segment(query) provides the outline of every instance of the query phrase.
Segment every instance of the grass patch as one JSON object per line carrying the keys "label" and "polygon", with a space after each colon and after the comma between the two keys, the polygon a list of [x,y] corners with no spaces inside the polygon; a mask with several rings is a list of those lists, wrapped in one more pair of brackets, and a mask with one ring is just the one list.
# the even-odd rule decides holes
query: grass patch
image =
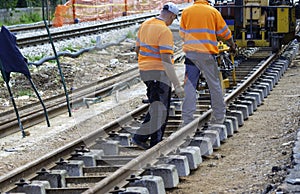
{"label": "grass patch", "polygon": [[[11,12],[11,16],[7,18],[3,20],[5,21],[0,22],[1,27],[2,25],[7,26],[19,24],[24,24],[33,23],[37,22],[42,21],[42,18],[40,14],[35,12],[26,13],[21,15],[20,18],[15,18],[13,12]],[[19,11],[14,11],[17,12],[21,12]]]}
{"label": "grass patch", "polygon": [[33,91],[28,89],[26,89],[18,91],[17,96],[33,96]]}
{"label": "grass patch", "polygon": [[126,37],[129,38],[134,39],[136,37],[135,33],[134,33],[131,31],[128,32]]}
{"label": "grass patch", "polygon": [[66,47],[62,48],[62,51],[66,51],[75,52],[80,49],[79,47],[75,47],[72,45],[67,45],[69,46],[64,46]]}
{"label": "grass patch", "polygon": [[21,15],[20,19],[20,23],[32,23],[37,22],[42,20],[41,16],[37,13],[27,13],[29,14],[25,14]]}
{"label": "grass patch", "polygon": [[28,60],[29,61],[34,62],[38,61],[46,56],[44,55],[46,54],[41,54],[43,55],[28,56],[25,55],[25,56]]}

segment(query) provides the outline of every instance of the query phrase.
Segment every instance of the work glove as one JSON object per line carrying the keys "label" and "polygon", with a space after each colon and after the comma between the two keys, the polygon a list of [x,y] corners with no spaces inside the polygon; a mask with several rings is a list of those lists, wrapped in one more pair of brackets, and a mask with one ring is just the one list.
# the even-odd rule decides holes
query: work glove
{"label": "work glove", "polygon": [[180,98],[184,98],[185,94],[183,87],[179,86],[178,86],[176,87],[175,88],[175,92],[179,99]]}

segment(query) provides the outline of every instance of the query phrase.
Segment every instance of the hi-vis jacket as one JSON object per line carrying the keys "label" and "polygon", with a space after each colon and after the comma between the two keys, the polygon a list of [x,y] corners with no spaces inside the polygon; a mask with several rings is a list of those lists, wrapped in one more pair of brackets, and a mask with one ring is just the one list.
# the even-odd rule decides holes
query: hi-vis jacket
{"label": "hi-vis jacket", "polygon": [[184,41],[183,49],[185,52],[192,51],[203,53],[218,54],[217,42],[218,44],[217,37],[218,37],[224,40],[227,40],[231,38],[231,32],[220,13],[218,10],[208,4],[207,0],[195,0],[193,5],[183,10],[181,17],[180,29],[179,32]]}
{"label": "hi-vis jacket", "polygon": [[173,40],[173,36],[171,31],[165,23],[165,22],[157,18],[151,18],[143,23],[140,28],[138,32],[136,46],[140,46],[140,49],[138,59],[138,63],[139,69],[143,71],[152,70],[165,70],[162,63],[160,54],[162,53],[169,54],[173,55],[173,47],[174,45]]}

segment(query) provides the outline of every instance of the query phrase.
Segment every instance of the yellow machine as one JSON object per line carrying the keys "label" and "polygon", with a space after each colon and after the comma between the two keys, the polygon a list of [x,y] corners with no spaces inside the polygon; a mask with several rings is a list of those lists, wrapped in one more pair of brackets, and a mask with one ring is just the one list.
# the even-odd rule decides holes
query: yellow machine
{"label": "yellow machine", "polygon": [[230,52],[230,48],[225,44],[221,41],[219,41],[218,44],[219,53],[216,58],[217,58],[218,66],[220,70],[220,79],[222,87],[223,90],[231,87],[235,85],[236,85],[236,79],[234,61],[234,54]]}
{"label": "yellow machine", "polygon": [[233,33],[236,44],[240,47],[269,47],[275,51],[279,49],[283,43],[284,45],[295,38],[296,25],[295,6],[292,1],[280,0],[236,0],[231,3],[225,4],[220,3],[215,6],[221,13],[230,29]]}

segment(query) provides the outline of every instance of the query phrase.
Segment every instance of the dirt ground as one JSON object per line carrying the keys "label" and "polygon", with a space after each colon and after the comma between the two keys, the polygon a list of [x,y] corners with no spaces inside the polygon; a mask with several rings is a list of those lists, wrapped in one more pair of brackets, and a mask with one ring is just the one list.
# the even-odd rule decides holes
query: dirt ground
{"label": "dirt ground", "polygon": [[[222,144],[221,148],[214,151],[213,155],[206,158],[197,170],[193,171],[189,177],[181,177],[180,183],[176,189],[169,190],[167,194],[196,194],[203,193],[211,194],[234,193],[238,194],[243,193],[271,193],[277,188],[285,177],[291,165],[291,156],[295,138],[295,134],[299,127],[299,123],[300,113],[299,109],[300,101],[300,63],[294,62],[268,97],[264,99],[264,103],[258,109],[245,123],[233,137],[228,138],[226,142]],[[0,146],[0,176],[4,175],[20,166],[32,161],[41,155],[45,154],[71,141],[72,139],[77,138],[114,119],[118,116],[115,111],[107,111],[96,118],[91,118],[87,121],[67,130],[63,129],[70,118],[65,115],[58,121],[54,121],[56,127],[31,130],[31,135],[23,139],[20,139],[20,134],[6,139],[1,139]],[[124,63],[119,63],[119,66],[112,66],[108,69],[105,65],[108,61],[113,65],[113,61],[103,58],[101,62],[99,57],[93,63],[86,58],[94,60],[99,53],[94,53],[92,58],[90,55],[83,55],[80,59],[78,65],[86,63],[91,65],[98,64],[94,66],[88,66],[90,70],[101,72],[105,71],[109,72],[122,66],[126,67],[130,66],[130,57],[126,59]],[[141,98],[136,97],[127,104],[124,110],[128,110],[135,107],[141,103]],[[88,74],[80,74],[85,71],[81,70],[75,74],[77,78],[86,77],[92,79]],[[76,117],[76,113],[83,115],[79,110],[74,110],[74,121],[80,123],[80,116]],[[69,64],[74,64],[79,60],[70,59]],[[56,91],[52,91],[47,95],[53,95]],[[45,74],[42,79],[49,79]],[[78,82],[78,85],[83,84],[83,82]],[[72,68],[78,69],[77,65]],[[122,116],[122,111],[118,113]],[[142,89],[141,93],[145,93]]]}
{"label": "dirt ground", "polygon": [[[100,80],[121,72],[125,71],[137,66],[135,57],[136,53],[131,51],[136,42],[132,39],[127,39],[119,45],[107,47],[106,49],[100,50],[95,50],[88,53],[77,58],[64,57],[60,57],[60,65],[64,76],[64,80],[68,89],[75,89],[92,82]],[[50,61],[38,67],[34,66],[29,67],[33,81],[42,98],[45,99],[60,94],[64,92],[61,79],[56,62]],[[38,101],[38,100],[27,78],[21,74],[17,73],[11,73],[11,78],[10,83],[13,95],[18,108],[28,103]],[[0,112],[13,108],[9,100],[9,94],[4,84],[0,86]]]}

